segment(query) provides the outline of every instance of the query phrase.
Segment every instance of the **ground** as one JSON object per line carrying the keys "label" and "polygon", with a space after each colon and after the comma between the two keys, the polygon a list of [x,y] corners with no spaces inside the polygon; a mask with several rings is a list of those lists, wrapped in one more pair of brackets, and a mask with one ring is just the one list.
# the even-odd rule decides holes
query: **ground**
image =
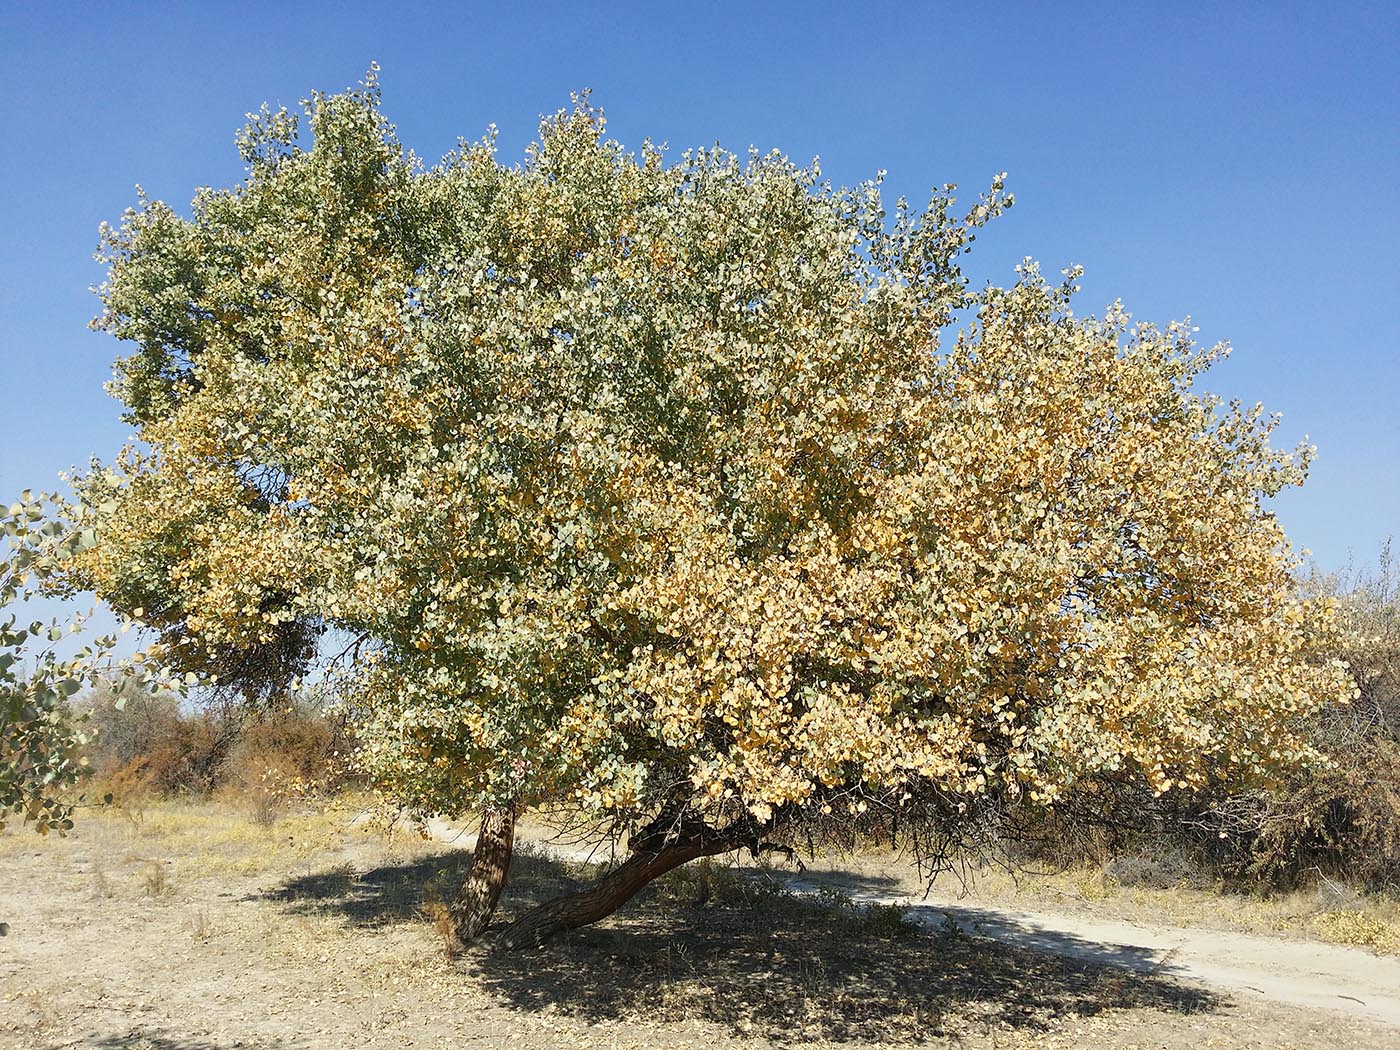
{"label": "ground", "polygon": [[[1336,1013],[1242,999],[1157,972],[1137,972],[910,924],[893,911],[866,913],[838,894],[795,896],[712,865],[689,870],[648,891],[614,919],[534,952],[448,960],[435,931],[433,903],[464,869],[463,851],[405,832],[355,824],[358,802],[350,798],[325,808],[258,820],[232,805],[164,803],[122,813],[88,814],[68,838],[43,840],[23,829],[0,834],[0,919],[10,927],[0,946],[0,1047],[220,1048],[467,1047],[904,1047],[1377,1048],[1394,1046],[1397,1029]],[[521,857],[504,908],[507,915],[584,875],[580,867],[537,852]]]}

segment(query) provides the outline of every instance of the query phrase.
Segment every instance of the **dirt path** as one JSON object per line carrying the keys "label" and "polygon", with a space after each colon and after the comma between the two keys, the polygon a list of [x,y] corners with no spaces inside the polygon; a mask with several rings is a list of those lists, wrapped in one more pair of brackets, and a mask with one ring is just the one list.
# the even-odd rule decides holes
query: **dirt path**
{"label": "dirt path", "polygon": [[[1331,1010],[1400,1027],[1400,959],[1381,957],[1360,949],[1217,930],[1146,925],[1080,916],[968,905],[957,900],[875,892],[861,887],[870,880],[859,877],[845,878],[838,872],[787,878],[784,885],[798,893],[812,893],[824,886],[839,888],[861,903],[904,906],[912,918],[930,927],[954,926],[965,934],[1139,973],[1191,980],[1249,998]],[[525,840],[554,859],[573,862],[608,860],[608,849],[553,843],[533,829],[527,829]],[[435,840],[470,849],[476,836],[463,827],[435,817],[425,828]]]}
{"label": "dirt path", "polygon": [[[1400,959],[1381,957],[1360,949],[1224,931],[1143,925],[1069,915],[970,906],[957,902],[863,893],[856,888],[850,895],[861,902],[905,905],[913,917],[932,926],[954,923],[964,932],[1023,947],[1150,974],[1193,980],[1241,995],[1300,1006],[1328,1008],[1400,1027]],[[792,890],[814,890],[819,882],[794,878],[786,883]]]}

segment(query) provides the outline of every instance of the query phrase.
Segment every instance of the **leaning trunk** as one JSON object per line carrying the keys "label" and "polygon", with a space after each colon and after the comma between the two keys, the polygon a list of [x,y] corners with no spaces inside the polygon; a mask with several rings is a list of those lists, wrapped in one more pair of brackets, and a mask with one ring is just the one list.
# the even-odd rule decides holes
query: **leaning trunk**
{"label": "leaning trunk", "polygon": [[654,879],[694,859],[729,852],[741,846],[743,842],[730,837],[706,835],[659,846],[654,849],[639,849],[629,859],[600,878],[583,890],[553,899],[532,909],[504,928],[494,938],[496,946],[507,950],[538,945],[563,931],[589,925],[608,916]]}
{"label": "leaning trunk", "polygon": [[447,938],[447,949],[454,954],[460,952],[489,926],[508,875],[512,857],[515,819],[514,806],[488,809],[483,813],[470,871],[448,912],[450,929]]}

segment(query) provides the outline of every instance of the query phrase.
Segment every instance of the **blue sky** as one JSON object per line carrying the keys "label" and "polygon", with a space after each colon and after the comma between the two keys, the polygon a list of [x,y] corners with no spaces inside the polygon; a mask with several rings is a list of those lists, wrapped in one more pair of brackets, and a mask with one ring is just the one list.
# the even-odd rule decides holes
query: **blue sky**
{"label": "blue sky", "polygon": [[242,172],[232,139],[246,111],[349,85],[379,61],[386,111],[406,144],[430,160],[497,123],[503,158],[518,157],[542,114],[566,105],[571,91],[590,86],[622,142],[776,148],[801,161],[818,154],[831,180],[848,184],[887,168],[889,189],[922,203],[932,185],[955,180],[969,198],[1004,169],[1019,203],[978,241],[970,268],[979,280],[1010,281],[1016,261],[1031,254],[1051,272],[1074,262],[1086,267],[1081,313],[1120,297],[1136,317],[1162,322],[1191,314],[1204,341],[1232,340],[1236,354],[1207,378],[1209,388],[1284,413],[1280,444],[1309,437],[1320,449],[1309,486],[1274,501],[1291,537],[1327,570],[1374,560],[1381,539],[1400,529],[1400,308],[1393,258],[1400,232],[1400,3],[1004,4],[749,3],[737,4],[185,4],[9,5],[0,80],[7,145],[0,171],[0,376],[0,496],[55,485],[58,470],[115,452],[128,432],[102,388],[119,344],[87,329],[102,271],[92,260],[98,222],[117,218],[141,182],[152,195],[183,205],[199,184],[230,185]]}

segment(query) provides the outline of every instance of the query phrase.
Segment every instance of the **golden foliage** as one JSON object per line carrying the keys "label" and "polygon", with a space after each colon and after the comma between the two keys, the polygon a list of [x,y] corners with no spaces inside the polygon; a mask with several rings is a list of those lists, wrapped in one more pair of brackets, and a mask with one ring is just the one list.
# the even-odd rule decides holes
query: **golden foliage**
{"label": "golden foliage", "polygon": [[[955,262],[980,226],[1011,204],[1000,180],[962,217],[945,186],[921,215],[901,208],[887,225],[877,182],[838,191],[777,155],[624,153],[586,100],[548,120],[522,166],[498,164],[490,137],[427,169],[397,144],[369,85],[307,105],[315,143],[302,151],[290,116],[265,114],[241,138],[251,169],[238,188],[200,193],[191,220],[144,199],[108,237],[104,327],[138,345],[114,381],[144,442],[86,482],[107,511],[83,570],[103,596],[161,629],[186,666],[217,669],[227,654],[275,643],[286,624],[325,624],[365,641],[342,686],[362,721],[363,760],[399,800],[442,810],[494,798],[572,798],[621,814],[665,796],[767,820],[777,808],[896,806],[930,787],[950,797],[1025,794],[1047,801],[1090,771],[1139,771],[1158,791],[1230,776],[1262,778],[1309,755],[1300,721],[1350,688],[1340,667],[1313,655],[1330,628],[1329,603],[1298,598],[1285,536],[1260,500],[1303,478],[1307,454],[1271,451],[1269,418],[1195,392],[1196,378],[1223,350],[1197,350],[1186,327],[1133,325],[1120,307],[1086,320],[1071,311],[1074,272],[1057,287],[1028,262],[1013,287],[970,295]],[[974,319],[953,339],[943,337],[961,310]]]}

